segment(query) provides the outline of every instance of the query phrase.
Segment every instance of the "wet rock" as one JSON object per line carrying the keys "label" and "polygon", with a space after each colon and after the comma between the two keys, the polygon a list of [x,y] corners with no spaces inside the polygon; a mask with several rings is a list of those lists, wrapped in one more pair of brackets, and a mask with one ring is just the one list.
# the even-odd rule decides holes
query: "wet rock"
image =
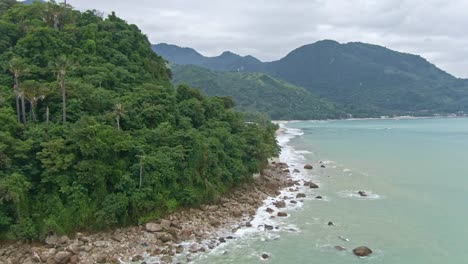
{"label": "wet rock", "polygon": [[295,204],[297,204],[297,201],[293,200],[291,200],[290,203]]}
{"label": "wet rock", "polygon": [[266,212],[270,213],[270,214],[274,212],[274,210],[273,209],[268,207],[266,210]]}
{"label": "wet rock", "polygon": [[160,259],[162,263],[172,263],[172,257],[168,256],[162,256],[164,257],[160,257],[162,258]]}
{"label": "wet rock", "polygon": [[322,168],[326,168],[326,166],[324,165],[319,166]]}
{"label": "wet rock", "polygon": [[322,196],[317,196],[314,198],[318,199],[322,199]]}
{"label": "wet rock", "polygon": [[265,224],[264,227],[265,230],[272,230],[275,228],[273,226]]}
{"label": "wet rock", "polygon": [[283,172],[288,173],[290,173],[290,170],[288,169],[284,169]]}
{"label": "wet rock", "polygon": [[286,217],[289,215],[285,212],[278,212],[277,215],[279,217]]}
{"label": "wet rock", "polygon": [[308,169],[309,170],[313,169],[313,166],[309,164],[306,164],[304,167],[304,169]]}
{"label": "wet rock", "polygon": [[358,194],[362,197],[367,197],[368,196],[366,192],[364,191],[358,191]]}
{"label": "wet rock", "polygon": [[252,227],[252,224],[249,222],[244,225],[247,227]]}
{"label": "wet rock", "polygon": [[297,169],[294,169],[293,172],[295,173],[299,173],[301,172]]}
{"label": "wet rock", "polygon": [[320,187],[317,185],[317,184],[310,182],[309,187],[310,188],[315,189]]}
{"label": "wet rock", "polygon": [[163,227],[162,229],[161,225],[154,223],[147,223],[145,226],[146,231],[151,232],[159,232],[163,231]]}
{"label": "wet rock", "polygon": [[261,255],[263,256],[261,256],[263,260],[269,259],[269,255],[265,253],[263,254]]}
{"label": "wet rock", "polygon": [[220,244],[221,243],[225,243],[226,242],[225,238],[221,237],[219,239]]}
{"label": "wet rock", "polygon": [[369,248],[365,246],[361,246],[356,248],[355,249],[354,247],[353,252],[356,256],[363,257],[370,255],[372,252],[373,251]]}
{"label": "wet rock", "polygon": [[328,226],[334,226],[334,223],[330,221],[328,222]]}
{"label": "wet rock", "polygon": [[184,251],[184,247],[182,245],[178,245],[176,248],[176,253],[179,254],[183,253]]}
{"label": "wet rock", "polygon": [[72,255],[72,253],[65,251],[61,251],[57,253],[54,258],[55,262],[59,264],[65,263],[69,260]]}
{"label": "wet rock", "polygon": [[343,251],[347,249],[341,246],[335,246],[334,248],[339,251]]}
{"label": "wet rock", "polygon": [[289,167],[288,164],[280,162],[281,163],[277,163],[276,166],[280,168],[283,168],[284,169]]}
{"label": "wet rock", "polygon": [[286,203],[283,201],[277,201],[273,203],[277,208],[282,208],[286,207]]}
{"label": "wet rock", "polygon": [[144,260],[143,256],[139,255],[135,255],[137,256],[132,257],[131,261],[133,262],[137,262],[142,261]]}
{"label": "wet rock", "polygon": [[299,193],[296,195],[296,199],[299,198],[304,198],[307,196],[303,193]]}

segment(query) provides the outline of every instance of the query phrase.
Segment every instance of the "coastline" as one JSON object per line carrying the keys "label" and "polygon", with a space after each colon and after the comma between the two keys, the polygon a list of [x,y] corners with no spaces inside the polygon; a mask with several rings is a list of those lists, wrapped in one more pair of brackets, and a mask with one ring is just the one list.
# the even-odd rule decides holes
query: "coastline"
{"label": "coastline", "polygon": [[[158,221],[139,226],[120,228],[112,231],[93,234],[86,234],[78,233],[71,239],[65,236],[48,238],[48,244],[27,244],[19,242],[6,246],[0,247],[0,264],[7,263],[118,263],[140,263],[158,261],[163,263],[182,262],[189,262],[200,255],[215,249],[219,246],[232,240],[238,239],[245,233],[261,230],[270,230],[269,220],[278,217],[288,217],[287,206],[301,206],[302,201],[295,201],[290,199],[304,197],[302,193],[296,196],[306,185],[306,181],[301,175],[296,167],[293,173],[289,169],[288,164],[280,162],[279,158],[270,159],[267,168],[262,171],[259,177],[254,177],[252,183],[246,183],[234,189],[219,199],[218,203],[209,205],[203,205],[199,208],[182,209]],[[282,124],[276,133],[283,152],[289,152],[285,145],[289,140],[297,135],[286,134],[286,128]],[[286,199],[295,203],[285,205]]]}

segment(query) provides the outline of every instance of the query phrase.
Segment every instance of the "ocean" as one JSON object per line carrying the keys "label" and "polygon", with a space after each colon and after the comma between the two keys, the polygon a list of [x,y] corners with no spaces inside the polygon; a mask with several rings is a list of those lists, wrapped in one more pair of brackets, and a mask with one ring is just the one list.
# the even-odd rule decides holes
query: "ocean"
{"label": "ocean", "polygon": [[[296,192],[283,191],[280,197],[287,196],[287,218],[273,218],[265,211],[278,196],[265,201],[265,206],[259,208],[252,227],[240,229],[235,235],[237,239],[228,242],[208,253],[195,258],[195,263],[311,263],[342,264],[346,263],[413,264],[468,263],[468,127],[468,118],[424,118],[420,119],[380,119],[294,122],[280,123],[285,132],[278,136],[282,151],[280,159],[301,172],[292,174],[293,178],[300,180],[311,180],[319,185],[319,189],[300,188],[308,197],[295,199]],[[353,255],[352,248],[363,245],[374,250],[370,257],[360,258]],[[269,231],[263,230],[262,224],[274,225],[276,229]],[[315,168],[309,171],[303,169],[304,164],[311,164]],[[361,197],[357,191],[364,191],[369,196]],[[262,260],[262,254],[269,254],[268,260]],[[339,251],[334,246],[341,246],[347,250]],[[322,199],[314,198],[322,195]],[[289,202],[295,200],[296,204]]]}

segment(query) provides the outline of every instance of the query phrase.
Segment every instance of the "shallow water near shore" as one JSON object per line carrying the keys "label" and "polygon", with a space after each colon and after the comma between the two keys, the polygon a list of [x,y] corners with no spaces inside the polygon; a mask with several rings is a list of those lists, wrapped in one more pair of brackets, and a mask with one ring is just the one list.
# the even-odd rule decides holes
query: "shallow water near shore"
{"label": "shallow water near shore", "polygon": [[[301,173],[292,173],[295,179],[309,179],[320,185],[319,189],[300,190],[308,196],[296,204],[290,204],[286,210],[288,217],[271,219],[264,207],[260,208],[251,228],[242,229],[237,232],[239,238],[224,244],[209,253],[195,259],[195,263],[380,263],[386,264],[403,263],[466,263],[468,256],[465,246],[468,241],[468,211],[466,205],[468,190],[468,118],[442,118],[438,119],[400,119],[291,122],[282,124],[285,130],[277,139],[284,149],[279,159],[291,165],[291,171],[296,167]],[[361,259],[354,256],[351,251],[355,246],[367,245],[375,251],[370,257]],[[265,231],[257,226],[265,223],[279,228],[272,231]],[[309,172],[302,168],[305,163],[311,163],[315,168]],[[270,254],[269,260],[260,260],[263,253]],[[367,193],[368,197],[361,197],[356,193],[361,190]],[[281,196],[295,197],[295,193],[284,192]],[[346,251],[337,251],[333,246],[343,246]],[[335,226],[327,226],[330,220]],[[323,199],[315,199],[319,194]],[[327,168],[320,168],[322,164]]]}

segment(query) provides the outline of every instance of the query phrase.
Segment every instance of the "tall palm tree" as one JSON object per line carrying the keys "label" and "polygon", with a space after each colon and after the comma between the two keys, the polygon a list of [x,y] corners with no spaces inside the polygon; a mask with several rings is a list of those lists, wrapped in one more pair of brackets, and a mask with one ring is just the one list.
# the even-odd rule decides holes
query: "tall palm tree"
{"label": "tall palm tree", "polygon": [[30,109],[33,122],[37,121],[36,120],[35,112],[37,107],[37,104],[39,100],[44,100],[47,93],[47,90],[40,84],[34,81],[27,81],[29,82],[25,82],[22,86],[21,91],[29,102],[30,104]]}
{"label": "tall palm tree", "polygon": [[115,105],[114,108],[113,114],[114,114],[116,121],[118,130],[120,130],[120,119],[125,116],[125,111],[122,105],[122,104],[119,103]]}
{"label": "tall palm tree", "polygon": [[62,120],[64,125],[66,122],[66,96],[67,98],[65,80],[67,74],[74,69],[74,63],[68,58],[64,55],[61,55],[52,63],[52,67],[55,74],[61,90],[62,96]]}
{"label": "tall palm tree", "polygon": [[[16,98],[16,109],[18,122],[21,122],[21,118],[24,124],[26,124],[25,106],[24,99],[24,95],[20,95],[20,77],[27,75],[30,71],[25,62],[25,61],[19,58],[14,58],[8,62],[8,69],[13,75],[14,79],[14,83],[13,90],[15,94]],[[21,113],[23,114],[20,114],[20,98],[21,100],[21,106],[22,104]],[[19,117],[21,116],[22,118]]]}

